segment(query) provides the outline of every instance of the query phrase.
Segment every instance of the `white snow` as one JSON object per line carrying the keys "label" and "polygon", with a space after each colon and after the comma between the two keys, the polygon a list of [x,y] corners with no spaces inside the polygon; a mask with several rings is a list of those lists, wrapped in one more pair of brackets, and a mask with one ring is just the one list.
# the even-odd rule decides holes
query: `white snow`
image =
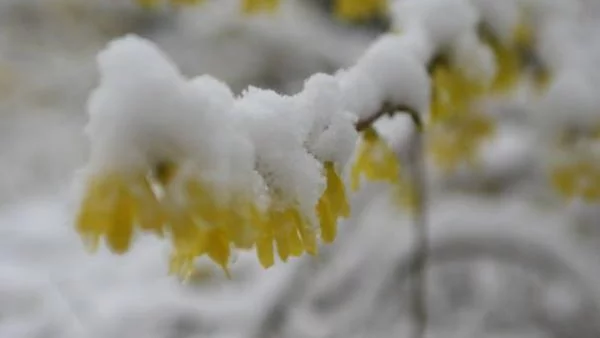
{"label": "white snow", "polygon": [[[433,188],[430,219],[433,242],[481,252],[491,248],[526,262],[530,249],[542,248],[564,262],[567,271],[552,272],[552,263],[529,263],[527,272],[574,285],[549,289],[539,305],[568,330],[592,325],[594,320],[583,320],[574,326],[565,315],[581,314],[577,304],[597,297],[597,209],[591,206],[570,209],[545,195],[536,195],[540,184],[535,162],[546,154],[535,133],[553,132],[565,123],[586,126],[597,122],[600,44],[594,33],[600,26],[567,1],[497,0],[397,0],[395,23],[402,33],[384,36],[361,58],[371,37],[337,28],[295,1],[274,19],[236,20],[231,1],[221,9],[215,1],[204,12],[201,8],[172,16],[172,27],[154,26],[158,33],[133,29],[123,22],[139,20],[131,6],[79,1],[14,1],[0,3],[0,69],[11,69],[9,81],[0,70],[0,228],[0,338],[69,337],[158,338],[196,336],[252,338],[276,303],[288,295],[279,323],[289,335],[346,332],[345,336],[389,336],[389,332],[360,332],[351,324],[390,319],[400,337],[407,333],[408,319],[388,307],[409,304],[396,298],[399,287],[387,278],[411,246],[412,224],[407,213],[390,204],[388,188],[372,185],[353,197],[353,218],[340,224],[340,239],[317,259],[303,258],[262,270],[252,255],[241,253],[232,267],[233,280],[226,280],[212,263],[201,261],[197,265],[213,277],[183,285],[167,274],[168,244],[149,236],[140,236],[130,253],[118,257],[103,249],[95,255],[88,254],[72,226],[69,183],[87,155],[91,156],[90,171],[135,168],[165,158],[186,158],[185,165],[214,182],[239,187],[275,182],[291,196],[300,197],[305,212],[311,212],[323,187],[321,162],[331,160],[342,166],[348,161],[356,140],[353,123],[379,109],[383,102],[412,105],[425,112],[429,97],[425,63],[441,45],[453,49],[464,66],[479,75],[493,72],[488,52],[474,41],[470,31],[479,16],[490,23],[497,32],[506,34],[517,19],[515,3],[528,3],[537,17],[541,51],[556,74],[550,92],[540,100],[526,95],[513,107],[518,123],[499,113],[500,133],[483,149],[484,163],[480,172],[466,173],[466,182],[442,177]],[[499,301],[531,292],[497,277],[507,271],[494,259],[473,265],[456,283],[441,274],[432,274],[434,304],[447,304],[453,312],[434,311],[443,323],[430,329],[430,337],[501,337],[479,326],[498,309],[509,312]],[[412,128],[405,116],[380,120],[376,126],[388,141],[402,148]],[[453,284],[471,285],[471,272],[477,276],[476,301],[465,305],[466,298],[458,298],[459,307],[444,297]],[[255,87],[238,96],[240,89],[274,74],[278,75],[279,94]],[[131,31],[150,39],[129,36],[111,44],[100,56],[100,81],[93,56],[111,39]],[[540,337],[539,329],[527,328],[506,333],[502,337]],[[315,305],[323,298],[341,301],[326,311]],[[86,135],[92,139],[91,150],[82,134],[84,120],[90,122]],[[494,265],[493,282],[486,278],[483,266]],[[578,238],[573,226],[581,224],[590,232]],[[89,104],[89,116],[84,116],[84,101],[96,86]],[[296,290],[287,289],[302,276],[307,280]],[[258,158],[264,178],[251,169]],[[500,182],[505,189],[500,192],[485,190]],[[334,75],[317,74],[332,69],[345,69]],[[378,303],[383,294],[393,304]]]}

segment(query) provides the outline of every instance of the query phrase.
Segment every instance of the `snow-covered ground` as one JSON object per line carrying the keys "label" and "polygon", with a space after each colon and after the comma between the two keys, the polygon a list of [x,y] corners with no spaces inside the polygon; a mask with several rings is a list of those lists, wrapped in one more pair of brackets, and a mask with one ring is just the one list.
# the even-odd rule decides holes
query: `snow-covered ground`
{"label": "snow-covered ground", "polygon": [[[139,12],[123,0],[110,5],[100,0],[4,0],[0,5],[0,338],[97,338],[269,337],[337,337],[400,336],[407,331],[407,297],[401,284],[406,278],[406,259],[410,246],[410,219],[387,204],[385,191],[372,186],[354,197],[354,218],[343,223],[340,238],[317,259],[303,258],[262,271],[254,258],[242,253],[232,269],[233,279],[228,281],[210,262],[200,262],[202,275],[185,285],[167,275],[168,255],[164,244],[150,237],[139,238],[130,254],[115,256],[103,249],[95,255],[88,254],[70,223],[70,182],[75,171],[86,159],[87,143],[82,131],[86,121],[85,100],[96,82],[95,55],[111,38],[131,31],[150,38],[164,48],[188,75],[209,73],[226,81],[237,90],[251,83],[294,92],[305,77],[317,71],[330,71],[351,64],[372,39],[372,35],[329,24],[327,20],[301,6],[287,9],[281,18],[239,19],[230,0],[216,6],[182,13],[151,14]],[[472,188],[476,195],[453,191],[462,178],[447,182],[431,207],[433,259],[452,262],[431,270],[431,337],[599,337],[600,277],[597,261],[597,210],[562,209],[548,204],[529,188],[527,179],[513,182],[511,174],[523,175],[519,166],[510,166],[502,159],[527,158],[527,150],[514,144],[517,131],[510,131],[506,141],[486,154],[501,170],[473,181],[506,180],[513,185],[501,193],[483,194],[476,182]],[[573,228],[586,230],[587,236],[580,236]]]}

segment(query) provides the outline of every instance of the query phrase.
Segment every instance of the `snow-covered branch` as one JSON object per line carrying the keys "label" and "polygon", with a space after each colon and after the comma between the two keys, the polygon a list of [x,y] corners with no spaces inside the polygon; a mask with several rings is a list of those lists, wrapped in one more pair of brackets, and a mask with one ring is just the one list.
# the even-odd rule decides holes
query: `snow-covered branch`
{"label": "snow-covered branch", "polygon": [[[89,162],[82,174],[81,206],[77,221],[78,229],[94,248],[103,236],[112,250],[119,253],[127,251],[135,232],[141,230],[169,236],[173,245],[172,271],[184,275],[191,273],[194,258],[206,254],[227,271],[234,249],[256,249],[261,264],[267,268],[275,263],[275,251],[282,260],[305,253],[317,254],[319,236],[325,243],[335,240],[337,219],[350,216],[343,174],[359,141],[358,132],[364,132],[352,171],[353,187],[357,188],[362,176],[393,182],[402,191],[411,191],[396,157],[374,129],[372,124],[382,116],[405,110],[423,122],[432,156],[444,168],[451,169],[462,161],[473,162],[478,145],[494,133],[495,120],[476,107],[481,98],[505,92],[518,84],[528,63],[521,58],[524,49],[531,54],[538,48],[551,48],[549,18],[561,17],[565,23],[570,20],[561,7],[532,0],[498,2],[493,0],[404,0],[393,4],[391,11],[397,33],[385,33],[371,45],[353,66],[331,75],[315,74],[305,81],[303,89],[293,96],[281,95],[271,90],[250,87],[237,97],[225,83],[207,75],[185,78],[171,60],[150,41],[131,35],[116,39],[97,57],[102,80],[89,99],[88,110],[90,119],[87,131],[92,146]],[[568,57],[544,60],[550,74],[560,79],[561,70],[568,69]],[[492,39],[480,35],[482,23],[491,33]],[[402,192],[404,202],[411,198]]]}

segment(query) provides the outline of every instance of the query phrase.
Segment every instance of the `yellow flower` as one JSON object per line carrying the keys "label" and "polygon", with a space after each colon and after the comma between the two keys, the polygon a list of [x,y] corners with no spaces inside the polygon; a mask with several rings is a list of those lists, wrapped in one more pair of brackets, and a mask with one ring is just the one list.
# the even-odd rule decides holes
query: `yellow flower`
{"label": "yellow flower", "polygon": [[278,9],[280,4],[280,0],[243,0],[242,5],[242,12],[245,14],[254,14],[260,12],[266,12],[273,13]]}
{"label": "yellow flower", "polygon": [[[167,161],[156,166],[149,174],[123,175],[116,174],[95,176],[89,181],[77,221],[77,230],[93,250],[103,237],[112,251],[122,254],[129,249],[135,228],[170,238],[172,249],[169,272],[185,279],[192,277],[195,270],[194,263],[200,256],[206,256],[220,266],[228,277],[232,250],[237,249],[251,250],[255,248],[260,264],[267,269],[274,264],[275,250],[282,261],[307,253],[316,256],[318,249],[316,229],[300,211],[297,205],[280,205],[279,199],[273,195],[269,207],[262,208],[247,194],[230,192],[226,200],[218,199],[214,187],[193,177],[184,180],[176,165]],[[349,207],[343,183],[335,169],[333,163],[328,162],[324,164],[327,186],[315,209],[321,226],[321,236],[325,242],[332,242],[336,235],[337,218],[349,216]]]}
{"label": "yellow flower", "polygon": [[510,42],[503,42],[488,32],[481,34],[483,39],[492,50],[496,59],[496,74],[492,83],[491,92],[505,93],[514,88],[518,82],[524,69],[527,65],[528,60],[525,59],[533,52],[533,33],[530,26],[524,22],[515,26]]}
{"label": "yellow flower", "polygon": [[430,119],[432,123],[458,114],[463,114],[470,110],[472,103],[486,93],[486,86],[481,82],[467,77],[457,68],[446,62],[442,61],[434,66],[432,73],[432,99],[430,107]]}
{"label": "yellow flower", "polygon": [[447,172],[453,172],[462,162],[472,166],[477,165],[477,152],[482,142],[492,137],[495,130],[495,126],[491,118],[476,112],[469,112],[471,113],[456,116],[452,118],[447,118],[442,122],[432,125],[429,129],[427,134],[428,140],[428,151],[437,165]]}
{"label": "yellow flower", "polygon": [[387,181],[393,184],[399,183],[400,165],[398,158],[394,152],[378,134],[374,129],[370,127],[363,132],[362,141],[359,147],[355,163],[351,172],[351,188],[355,191],[360,188],[360,182],[363,175],[369,180],[374,181]]}
{"label": "yellow flower", "polygon": [[[256,247],[257,255],[262,266],[267,269],[274,264],[275,253],[274,244],[278,255],[282,261],[286,261],[290,257],[296,257],[301,255],[305,252],[311,255],[318,254],[317,234],[314,228],[295,206],[281,206],[274,202],[268,209],[263,221],[258,222],[259,234],[256,241]],[[348,217],[350,212],[344,185],[332,162],[325,162],[324,167],[327,185],[325,190],[315,207],[321,231],[321,239],[327,243],[333,242],[337,233],[337,221],[339,217]],[[274,201],[278,200],[276,196],[272,196]]]}
{"label": "yellow flower", "polygon": [[576,197],[581,197],[585,201],[590,203],[600,201],[600,164],[587,158],[583,158],[575,161],[557,166],[551,171],[550,178],[552,184],[559,194],[568,200],[572,199]]}
{"label": "yellow flower", "polygon": [[370,19],[387,13],[388,9],[388,4],[387,0],[336,0],[334,6],[334,11],[337,17],[345,20],[356,21],[361,21]]}
{"label": "yellow flower", "polygon": [[495,129],[494,120],[474,109],[474,103],[488,92],[489,87],[477,79],[465,76],[461,70],[454,66],[446,60],[442,59],[435,64],[432,73],[432,101],[430,107],[431,112],[426,134],[428,139],[427,148],[435,163],[447,172],[454,171],[461,163],[465,162],[470,165],[477,165],[476,154],[482,142],[492,137]]}
{"label": "yellow flower", "polygon": [[351,187],[353,191],[359,190],[362,176],[371,181],[384,181],[392,184],[393,188],[393,197],[395,201],[405,209],[411,211],[416,210],[416,201],[414,192],[412,186],[406,177],[404,177],[398,156],[394,152],[391,148],[377,133],[374,129],[370,127],[363,132],[362,141],[359,147],[355,163],[351,171]]}
{"label": "yellow flower", "polygon": [[109,249],[118,254],[126,252],[129,248],[136,224],[143,230],[151,231],[162,235],[164,223],[164,217],[158,201],[157,201],[145,176],[141,174],[128,176],[115,174],[109,174],[93,177],[88,184],[76,221],[76,228],[90,249],[95,250],[100,239],[104,237]]}
{"label": "yellow flower", "polygon": [[499,43],[490,44],[496,57],[497,67],[496,75],[493,80],[491,89],[495,92],[506,92],[513,88],[518,81],[520,76],[522,66],[521,61],[521,56],[520,51],[515,48],[504,46]]}
{"label": "yellow flower", "polygon": [[171,263],[171,271],[186,277],[193,272],[193,260],[205,254],[223,269],[226,275],[229,276],[228,266],[232,247],[247,249],[252,247],[258,236],[259,219],[258,215],[258,207],[251,201],[241,198],[242,194],[232,198],[228,203],[219,202],[209,187],[197,180],[190,179],[184,185],[185,205],[172,209],[168,220],[172,238],[173,252]]}
{"label": "yellow flower", "polygon": [[345,187],[339,175],[335,169],[334,163],[330,162],[326,162],[324,166],[326,174],[326,178],[327,186],[317,205],[317,213],[319,217],[321,232],[321,237],[325,243],[329,243],[333,242],[337,234],[337,220],[341,217],[349,217],[350,213],[350,209],[345,191]]}

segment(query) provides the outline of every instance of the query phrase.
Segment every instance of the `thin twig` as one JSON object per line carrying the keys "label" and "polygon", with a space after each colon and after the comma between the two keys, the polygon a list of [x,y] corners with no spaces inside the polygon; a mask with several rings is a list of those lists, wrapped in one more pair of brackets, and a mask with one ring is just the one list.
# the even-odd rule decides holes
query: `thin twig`
{"label": "thin twig", "polygon": [[411,291],[411,306],[414,324],[413,328],[412,337],[417,338],[421,338],[425,337],[428,322],[427,305],[427,269],[429,250],[429,239],[427,221],[428,200],[427,191],[427,180],[424,151],[424,138],[422,121],[419,116],[415,114],[410,114],[417,128],[414,132],[411,146],[410,159],[411,176],[413,184],[413,191],[416,202],[416,209],[414,212],[414,250],[415,254],[411,264],[411,274],[412,278]]}
{"label": "thin twig", "polygon": [[412,338],[424,338],[428,322],[427,308],[426,304],[427,292],[426,285],[427,281],[426,274],[429,250],[429,239],[426,215],[427,211],[427,185],[425,161],[424,136],[423,129],[424,125],[423,120],[416,110],[408,106],[384,104],[378,112],[358,121],[355,127],[359,132],[371,127],[378,119],[385,115],[391,116],[397,113],[405,113],[409,115],[415,126],[410,147],[409,159],[413,189],[413,193],[416,200],[416,209],[414,215],[415,234],[414,238],[415,254],[411,265],[412,285],[412,302],[411,307],[414,324]]}
{"label": "thin twig", "polygon": [[373,114],[365,118],[359,120],[356,124],[356,130],[359,132],[363,131],[368,128],[372,126],[378,119],[386,115],[391,116],[399,112],[409,112],[410,116],[414,115],[415,110],[409,106],[401,105],[393,105],[385,103],[380,110]]}

